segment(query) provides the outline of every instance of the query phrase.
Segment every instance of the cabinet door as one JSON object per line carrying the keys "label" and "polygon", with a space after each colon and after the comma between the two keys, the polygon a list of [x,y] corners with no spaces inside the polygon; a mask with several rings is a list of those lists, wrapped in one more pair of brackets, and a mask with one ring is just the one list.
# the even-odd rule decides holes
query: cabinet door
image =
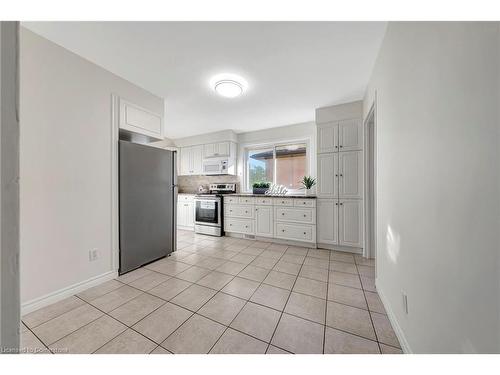
{"label": "cabinet door", "polygon": [[191,148],[187,147],[184,147],[180,149],[180,175],[187,175],[191,174]]}
{"label": "cabinet door", "polygon": [[194,203],[192,202],[185,204],[185,206],[186,226],[190,227],[194,227]]}
{"label": "cabinet door", "polygon": [[255,209],[255,219],[256,217],[255,234],[256,236],[269,237],[273,237],[274,233],[273,216],[273,206],[257,206]]}
{"label": "cabinet door", "polygon": [[338,123],[328,123],[324,124],[318,125],[317,129],[317,133],[318,153],[334,152],[338,151]]}
{"label": "cabinet door", "polygon": [[123,99],[120,99],[120,104],[119,127],[132,132],[149,136],[159,139],[163,139],[163,132],[162,117],[148,110]]}
{"label": "cabinet door", "polygon": [[317,199],[317,242],[319,243],[337,245],[338,243],[338,199]]}
{"label": "cabinet door", "polygon": [[341,199],[339,202],[339,244],[344,246],[361,247],[363,246],[362,221],[362,200],[347,200]]}
{"label": "cabinet door", "polygon": [[204,158],[210,158],[214,156],[216,152],[216,144],[214,143],[210,143],[212,144],[207,144],[203,145],[203,154]]}
{"label": "cabinet door", "polygon": [[349,152],[341,152],[338,154],[339,184],[339,198],[355,198],[362,199],[363,183],[363,177],[362,173],[363,169],[363,156],[362,151],[353,151]]}
{"label": "cabinet door", "polygon": [[318,154],[318,184],[317,193],[318,197],[331,198],[338,197],[338,178],[339,180],[338,171],[338,153],[330,153],[326,154]]}
{"label": "cabinet door", "polygon": [[338,126],[339,140],[339,151],[346,151],[361,150],[363,147],[362,124],[361,120],[355,119],[357,120],[351,120],[341,121]]}
{"label": "cabinet door", "polygon": [[186,215],[185,204],[187,203],[183,202],[180,202],[180,200],[177,204],[177,225],[180,226],[187,226]]}
{"label": "cabinet door", "polygon": [[221,142],[216,144],[215,156],[218,157],[229,156],[230,154],[230,146],[229,142]]}
{"label": "cabinet door", "polygon": [[195,146],[191,147],[191,157],[190,161],[191,169],[191,173],[189,174],[196,175],[201,175],[202,173],[203,148],[203,145],[198,145],[200,146]]}

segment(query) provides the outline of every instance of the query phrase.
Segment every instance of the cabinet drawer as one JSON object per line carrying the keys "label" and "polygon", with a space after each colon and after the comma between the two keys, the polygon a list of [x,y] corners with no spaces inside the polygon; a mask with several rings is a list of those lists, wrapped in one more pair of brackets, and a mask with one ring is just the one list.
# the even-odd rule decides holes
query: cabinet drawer
{"label": "cabinet drawer", "polygon": [[299,207],[315,207],[316,205],[316,200],[314,199],[294,199],[294,206]]}
{"label": "cabinet drawer", "polygon": [[178,201],[181,202],[192,202],[194,199],[194,195],[186,194],[178,194]]}
{"label": "cabinet drawer", "polygon": [[225,220],[224,226],[224,230],[227,232],[231,232],[247,234],[254,234],[254,221],[250,219],[236,219],[230,218]]}
{"label": "cabinet drawer", "polygon": [[310,224],[315,224],[316,215],[314,208],[299,208],[279,207],[275,207],[275,220],[280,221],[286,221],[299,223]]}
{"label": "cabinet drawer", "polygon": [[273,202],[272,198],[264,197],[255,197],[254,199],[254,203],[257,205],[272,205],[273,203]]}
{"label": "cabinet drawer", "polygon": [[250,205],[225,205],[224,208],[224,215],[228,217],[249,218],[253,218],[254,216],[254,207]]}
{"label": "cabinet drawer", "polygon": [[291,198],[274,198],[274,205],[281,206],[293,206],[293,199]]}
{"label": "cabinet drawer", "polygon": [[239,197],[237,196],[224,196],[224,204],[237,204],[239,200]]}
{"label": "cabinet drawer", "polygon": [[300,241],[311,242],[315,242],[315,226],[303,225],[291,224],[276,222],[276,227],[275,234],[276,238],[286,239]]}
{"label": "cabinet drawer", "polygon": [[239,203],[242,204],[253,204],[254,202],[254,197],[246,197],[240,196],[239,199]]}

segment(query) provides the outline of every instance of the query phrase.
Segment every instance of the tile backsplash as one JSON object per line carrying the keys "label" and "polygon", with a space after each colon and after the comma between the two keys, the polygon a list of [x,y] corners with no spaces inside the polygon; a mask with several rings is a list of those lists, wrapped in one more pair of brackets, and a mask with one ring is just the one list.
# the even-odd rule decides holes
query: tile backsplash
{"label": "tile backsplash", "polygon": [[208,189],[208,185],[214,183],[236,183],[236,188],[237,192],[240,192],[240,179],[238,176],[230,175],[220,175],[216,176],[178,176],[178,181],[179,193],[198,193],[198,187],[201,185]]}

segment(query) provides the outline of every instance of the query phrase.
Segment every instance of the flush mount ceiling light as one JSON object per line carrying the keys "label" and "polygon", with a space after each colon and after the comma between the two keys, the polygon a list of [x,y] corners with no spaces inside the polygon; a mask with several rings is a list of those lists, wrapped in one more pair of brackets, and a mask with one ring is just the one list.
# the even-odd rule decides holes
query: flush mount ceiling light
{"label": "flush mount ceiling light", "polygon": [[246,90],[248,86],[246,80],[239,76],[232,74],[220,74],[213,77],[210,81],[210,85],[213,90],[218,94],[224,97],[229,98],[234,98],[239,96],[243,94]]}

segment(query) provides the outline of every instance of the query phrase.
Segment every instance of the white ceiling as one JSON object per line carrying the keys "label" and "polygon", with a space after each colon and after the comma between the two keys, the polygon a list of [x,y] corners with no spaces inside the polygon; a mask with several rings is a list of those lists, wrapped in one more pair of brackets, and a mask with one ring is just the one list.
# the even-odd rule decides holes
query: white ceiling
{"label": "white ceiling", "polygon": [[[167,111],[167,137],[177,138],[227,129],[243,132],[309,121],[313,121],[315,108],[361,99],[370,76],[386,27],[385,22],[26,22],[24,26],[116,74],[166,99]],[[249,90],[236,100],[218,97],[207,84],[212,75],[224,72],[239,74],[249,82]]]}

